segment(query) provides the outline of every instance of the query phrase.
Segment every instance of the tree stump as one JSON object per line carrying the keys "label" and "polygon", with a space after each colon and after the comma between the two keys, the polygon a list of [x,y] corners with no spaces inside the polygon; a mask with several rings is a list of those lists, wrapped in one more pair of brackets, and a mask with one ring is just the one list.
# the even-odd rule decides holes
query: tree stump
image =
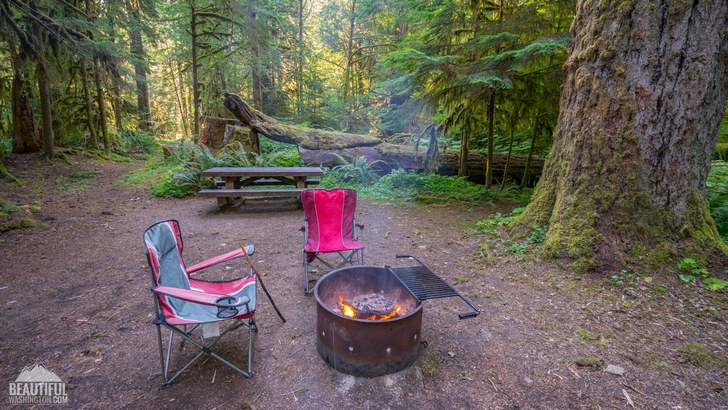
{"label": "tree stump", "polygon": [[237,148],[237,143],[241,143],[246,153],[254,152],[260,154],[259,140],[256,132],[247,127],[227,124],[225,128],[222,144],[223,144],[223,149],[229,147]]}

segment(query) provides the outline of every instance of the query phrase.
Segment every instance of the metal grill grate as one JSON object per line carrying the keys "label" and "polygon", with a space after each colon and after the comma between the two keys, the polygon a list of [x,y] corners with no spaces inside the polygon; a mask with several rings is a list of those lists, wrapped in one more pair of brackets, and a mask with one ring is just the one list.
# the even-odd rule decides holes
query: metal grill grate
{"label": "metal grill grate", "polygon": [[408,267],[392,268],[394,273],[400,280],[419,300],[423,300],[441,298],[461,296],[456,291],[441,278],[433,273],[430,269],[425,266]]}
{"label": "metal grill grate", "polygon": [[418,262],[419,266],[393,268],[389,266],[385,267],[390,270],[411,293],[420,301],[431,299],[453,297],[458,297],[474,310],[470,312],[458,314],[460,319],[478,316],[480,309],[465,298],[438,276],[434,274],[431,270],[415,257],[410,255],[396,255],[396,259],[412,259]]}

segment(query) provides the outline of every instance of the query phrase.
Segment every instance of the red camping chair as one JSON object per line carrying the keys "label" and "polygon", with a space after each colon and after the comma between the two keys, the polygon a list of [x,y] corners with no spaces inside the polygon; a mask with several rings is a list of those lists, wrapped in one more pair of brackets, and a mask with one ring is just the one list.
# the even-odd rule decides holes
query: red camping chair
{"label": "red camping chair", "polygon": [[[309,287],[309,264],[317,260],[330,269],[334,269],[349,264],[364,264],[364,247],[359,241],[362,237],[364,225],[355,223],[356,199],[356,191],[352,189],[336,189],[332,190],[318,189],[305,189],[300,196],[304,212],[304,245],[303,254],[304,276],[304,290],[308,295],[313,287]],[[338,254],[342,259],[337,262],[333,262],[321,256],[325,254]]]}
{"label": "red camping chair", "polygon": [[[207,354],[247,377],[253,377],[252,362],[252,333],[258,331],[254,318],[256,312],[257,290],[256,272],[253,264],[247,257],[251,271],[245,276],[232,281],[210,282],[191,278],[190,274],[222,262],[252,254],[255,250],[252,245],[247,246],[245,251],[239,249],[194,265],[187,267],[182,258],[183,246],[179,224],[175,219],[157,223],[149,227],[143,235],[152,276],[156,315],[153,322],[157,327],[158,344],[165,386],[170,385],[198,359]],[[243,370],[211,350],[225,334],[247,325],[249,335],[247,361],[247,370]],[[173,376],[169,378],[170,360],[173,340],[175,333],[183,338],[182,343],[189,342],[200,349],[199,353],[195,356]],[[204,340],[205,324],[225,321],[230,324],[221,332],[215,326],[212,331],[213,337],[208,341]],[[166,353],[163,346],[161,326],[170,330]],[[198,328],[202,328],[203,337],[199,339],[193,334]],[[271,303],[276,306],[266,291]],[[278,313],[281,319],[286,320]]]}

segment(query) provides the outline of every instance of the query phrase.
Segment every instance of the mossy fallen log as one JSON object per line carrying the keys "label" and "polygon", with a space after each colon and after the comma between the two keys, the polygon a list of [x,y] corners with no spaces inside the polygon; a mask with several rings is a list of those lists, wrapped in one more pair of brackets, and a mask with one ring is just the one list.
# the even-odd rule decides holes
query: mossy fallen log
{"label": "mossy fallen log", "polygon": [[278,121],[251,107],[238,96],[226,93],[224,105],[239,120],[254,130],[274,140],[287,143],[295,144],[302,148],[316,150],[334,150],[353,147],[378,145],[383,141],[379,137],[322,130],[286,124]]}
{"label": "mossy fallen log", "polygon": [[[402,145],[387,143],[378,137],[321,130],[292,125],[284,124],[251,107],[236,95],[225,94],[225,107],[232,112],[235,117],[250,128],[276,141],[297,144],[303,164],[331,167],[342,164],[342,159],[349,162],[358,157],[365,157],[370,162],[377,162],[376,167],[385,173],[396,168],[419,171],[424,169],[424,163],[428,147],[422,146],[417,149],[411,145]],[[468,156],[468,177],[472,182],[484,183],[485,173],[486,154],[471,151]],[[444,150],[439,157],[436,169],[440,175],[457,175],[459,166],[459,150]],[[527,156],[512,155],[509,162],[506,178],[520,183],[525,171]],[[535,156],[532,160],[526,185],[533,186],[540,176],[544,160]],[[497,180],[502,180],[507,158],[505,154],[493,153],[493,177]]]}
{"label": "mossy fallen log", "polygon": [[[342,159],[349,162],[358,157],[366,157],[369,162],[382,161],[377,167],[385,172],[398,168],[410,170],[422,170],[426,148],[420,148],[416,153],[413,146],[398,145],[384,143],[371,147],[356,147],[332,151],[314,150],[309,150],[299,147],[299,153],[304,164],[331,167],[342,164]],[[486,153],[470,152],[468,156],[468,179],[477,183],[483,183],[485,179],[485,169]],[[440,158],[437,173],[443,175],[457,175],[459,166],[459,150],[444,150]],[[520,183],[523,177],[527,160],[527,155],[512,155],[509,162],[507,175],[507,179]],[[493,153],[493,176],[495,180],[502,180],[507,158],[507,154]],[[544,161],[542,157],[533,157],[528,180],[526,186],[533,186],[540,176]]]}

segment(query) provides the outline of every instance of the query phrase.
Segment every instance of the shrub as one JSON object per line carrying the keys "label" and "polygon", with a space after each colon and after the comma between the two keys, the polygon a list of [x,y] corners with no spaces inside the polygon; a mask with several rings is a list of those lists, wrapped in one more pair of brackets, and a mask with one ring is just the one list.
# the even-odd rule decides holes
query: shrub
{"label": "shrub", "polygon": [[724,161],[713,161],[711,169],[706,182],[707,188],[707,197],[711,210],[711,214],[715,222],[718,231],[724,241],[728,242],[728,162]]}
{"label": "shrub", "polygon": [[155,138],[151,134],[126,130],[120,136],[120,141],[117,147],[118,150],[124,153],[139,153],[148,155],[153,153],[159,149],[159,144]]}

